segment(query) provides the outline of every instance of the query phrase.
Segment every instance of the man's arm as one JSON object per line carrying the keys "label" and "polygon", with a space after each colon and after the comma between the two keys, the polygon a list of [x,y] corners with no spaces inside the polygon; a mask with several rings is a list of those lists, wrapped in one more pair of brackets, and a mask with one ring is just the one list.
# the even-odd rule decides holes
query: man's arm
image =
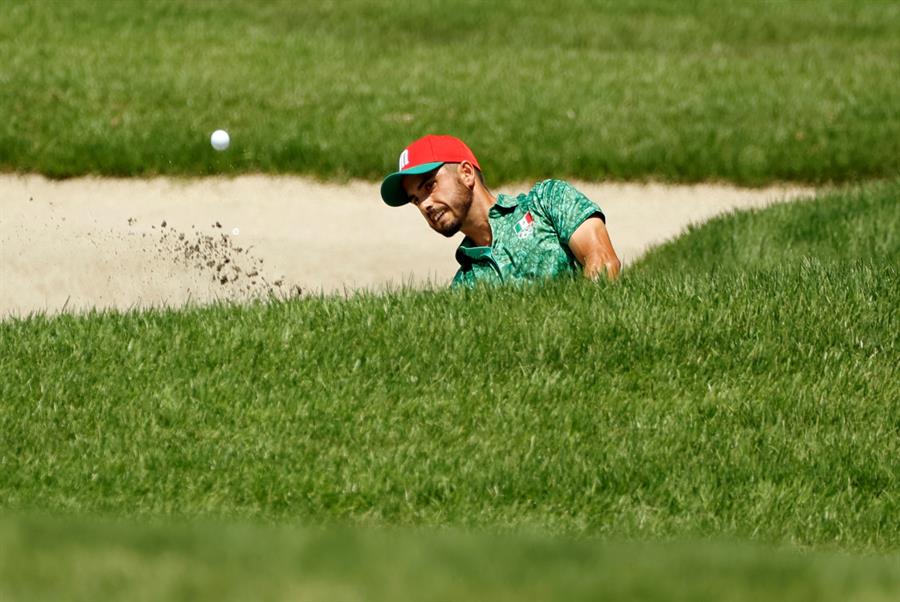
{"label": "man's arm", "polygon": [[584,268],[584,277],[595,279],[603,275],[614,281],[618,276],[621,268],[621,264],[612,245],[605,223],[598,215],[584,221],[575,231],[569,240],[569,246],[578,261]]}

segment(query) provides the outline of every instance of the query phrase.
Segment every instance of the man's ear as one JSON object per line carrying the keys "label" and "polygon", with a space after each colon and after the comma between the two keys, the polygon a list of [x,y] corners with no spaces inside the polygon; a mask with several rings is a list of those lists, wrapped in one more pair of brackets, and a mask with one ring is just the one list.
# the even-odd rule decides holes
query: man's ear
{"label": "man's ear", "polygon": [[457,171],[461,180],[465,186],[471,189],[474,189],[475,183],[478,179],[476,170],[473,164],[468,161],[464,160],[458,164]]}

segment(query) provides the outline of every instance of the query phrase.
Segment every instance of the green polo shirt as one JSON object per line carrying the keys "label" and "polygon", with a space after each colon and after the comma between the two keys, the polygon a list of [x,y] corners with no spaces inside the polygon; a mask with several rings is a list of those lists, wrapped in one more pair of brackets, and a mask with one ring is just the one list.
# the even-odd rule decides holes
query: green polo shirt
{"label": "green polo shirt", "polygon": [[516,196],[500,194],[488,214],[492,235],[492,246],[477,246],[467,236],[456,250],[456,258],[460,266],[450,286],[472,286],[481,282],[503,283],[581,274],[582,268],[569,248],[568,243],[571,236],[584,221],[595,215],[606,220],[601,208],[565,181],[546,180],[535,185],[530,192]]}

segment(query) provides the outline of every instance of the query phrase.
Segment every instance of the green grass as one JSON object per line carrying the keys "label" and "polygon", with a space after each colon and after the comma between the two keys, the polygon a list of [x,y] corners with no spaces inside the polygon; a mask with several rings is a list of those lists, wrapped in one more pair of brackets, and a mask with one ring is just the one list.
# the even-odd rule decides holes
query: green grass
{"label": "green grass", "polygon": [[[841,182],[900,174],[900,11],[896,3],[831,1],[754,3],[690,2],[456,2],[272,2],[71,2],[5,2],[0,22],[0,169],[64,176],[93,173],[121,175],[289,172],[332,178],[378,178],[392,168],[403,145],[426,132],[453,133],[467,140],[481,159],[490,184],[544,176],[685,181],[723,179],[749,185],[781,180]],[[234,147],[222,154],[211,151],[207,136],[218,126],[230,130]]]}
{"label": "green grass", "polygon": [[720,218],[653,252],[615,285],[564,280],[514,288],[391,292],[228,306],[16,319],[0,322],[0,599],[393,599],[893,600],[900,589],[900,300],[898,180],[829,193],[818,199]]}
{"label": "green grass", "polygon": [[[818,245],[800,228],[807,256],[748,270],[637,270],[617,285],[566,280],[519,288],[386,294],[121,314],[109,313],[6,321],[0,324],[0,508],[136,516],[228,517],[346,524],[531,528],[549,532],[635,537],[722,536],[853,549],[892,550],[900,548],[900,352],[900,272],[895,264],[848,253],[832,254],[833,235],[822,229]],[[892,183],[808,204],[772,209],[773,224],[842,204],[848,209],[828,222],[835,229],[850,223],[865,236],[881,237],[900,184]],[[727,219],[708,227],[727,230]]]}
{"label": "green grass", "polygon": [[672,272],[709,272],[762,270],[799,262],[808,257],[827,263],[849,263],[862,261],[880,265],[900,266],[900,178],[836,191],[822,195],[814,200],[772,206],[762,209],[735,212],[689,228],[686,233],[670,242],[653,249],[638,262],[635,269],[652,274]]}
{"label": "green grass", "polygon": [[325,531],[243,525],[142,525],[88,520],[62,521],[36,517],[0,519],[0,599],[7,600],[380,600],[582,600],[745,601],[768,600],[802,601],[895,600],[900,588],[900,558],[896,554],[855,557],[842,554],[765,548],[728,542],[633,543],[525,535],[499,537],[482,534],[355,530]]}

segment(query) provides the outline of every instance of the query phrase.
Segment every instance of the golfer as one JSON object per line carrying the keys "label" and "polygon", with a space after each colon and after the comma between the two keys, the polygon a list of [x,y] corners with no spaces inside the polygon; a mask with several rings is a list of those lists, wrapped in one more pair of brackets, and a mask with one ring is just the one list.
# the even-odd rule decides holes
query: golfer
{"label": "golfer", "polygon": [[479,164],[471,150],[460,140],[451,136],[428,135],[410,144],[400,155],[398,171],[387,176],[381,186],[381,197],[390,207],[413,203],[433,230],[449,238],[461,231],[466,235],[456,252],[456,259],[460,266],[450,286],[471,286],[483,282],[503,283],[578,274],[594,279],[603,276],[614,280],[620,272],[620,262],[613,248],[606,228],[604,215],[598,206],[566,182],[552,179],[538,183],[527,194],[494,196],[485,186]]}

